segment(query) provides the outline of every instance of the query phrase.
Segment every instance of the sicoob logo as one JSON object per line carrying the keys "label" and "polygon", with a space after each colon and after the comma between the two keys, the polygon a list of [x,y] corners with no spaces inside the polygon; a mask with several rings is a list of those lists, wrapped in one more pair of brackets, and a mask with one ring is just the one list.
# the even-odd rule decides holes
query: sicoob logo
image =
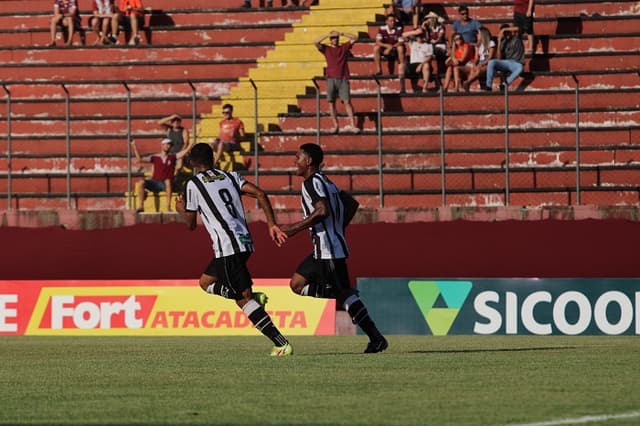
{"label": "sicoob logo", "polygon": [[409,281],[408,287],[434,336],[435,335],[447,335],[468,295],[472,287],[472,283],[468,281]]}

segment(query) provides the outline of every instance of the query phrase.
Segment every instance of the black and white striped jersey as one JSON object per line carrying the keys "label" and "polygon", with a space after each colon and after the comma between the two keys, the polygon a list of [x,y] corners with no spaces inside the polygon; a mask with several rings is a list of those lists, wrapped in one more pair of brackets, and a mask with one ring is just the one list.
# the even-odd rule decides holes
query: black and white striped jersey
{"label": "black and white striped jersey", "polygon": [[302,206],[305,217],[308,217],[314,210],[314,205],[318,200],[325,198],[328,206],[329,212],[328,216],[321,221],[310,227],[311,236],[314,249],[314,258],[319,259],[336,259],[347,258],[349,254],[345,236],[344,235],[344,217],[345,209],[340,197],[340,189],[321,172],[316,172],[302,183]]}
{"label": "black and white striped jersey", "polygon": [[210,235],[216,257],[224,257],[244,252],[253,252],[253,242],[246,222],[245,213],[241,198],[241,188],[246,182],[242,176],[235,172],[227,172],[215,169],[210,169],[194,176],[187,182],[185,193],[185,210],[193,212],[199,212],[203,223]]}

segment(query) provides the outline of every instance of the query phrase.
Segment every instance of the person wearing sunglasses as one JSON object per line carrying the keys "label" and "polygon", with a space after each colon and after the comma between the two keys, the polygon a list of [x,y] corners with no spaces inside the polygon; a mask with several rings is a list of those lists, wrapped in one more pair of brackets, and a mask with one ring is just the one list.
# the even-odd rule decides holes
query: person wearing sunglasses
{"label": "person wearing sunglasses", "polygon": [[477,41],[477,33],[478,29],[482,27],[482,24],[477,20],[470,18],[468,6],[463,5],[457,8],[461,18],[453,22],[452,28],[453,32],[461,34],[465,42],[475,45]]}

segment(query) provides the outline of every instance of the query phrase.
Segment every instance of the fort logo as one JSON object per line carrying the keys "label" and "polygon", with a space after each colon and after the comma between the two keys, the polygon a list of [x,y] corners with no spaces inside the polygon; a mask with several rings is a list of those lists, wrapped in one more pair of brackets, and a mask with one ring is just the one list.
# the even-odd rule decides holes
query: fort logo
{"label": "fort logo", "polygon": [[434,335],[440,336],[447,335],[460,311],[460,310],[471,290],[473,284],[469,281],[409,281],[408,286],[409,290],[423,315],[426,322]]}

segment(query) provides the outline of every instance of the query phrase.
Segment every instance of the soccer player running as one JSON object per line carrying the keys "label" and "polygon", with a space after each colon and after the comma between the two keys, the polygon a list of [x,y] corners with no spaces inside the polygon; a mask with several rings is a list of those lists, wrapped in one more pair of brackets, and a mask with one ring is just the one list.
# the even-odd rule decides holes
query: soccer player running
{"label": "soccer player running", "polygon": [[310,229],[314,252],[303,260],[293,275],[290,284],[292,290],[299,295],[322,298],[335,298],[345,309],[354,321],[368,336],[370,341],[363,353],[375,353],[383,351],[388,348],[388,342],[380,332],[371,318],[363,302],[359,299],[357,290],[351,288],[346,261],[349,253],[345,237],[345,229],[356,213],[359,203],[349,194],[341,190],[319,170],[323,160],[323,152],[319,145],[311,143],[300,145],[295,158],[296,174],[304,178],[302,185],[302,203],[304,219],[295,223],[282,225],[281,230],[291,237],[303,229]]}
{"label": "soccer player running", "polygon": [[200,143],[193,147],[190,154],[191,163],[197,173],[187,183],[185,191],[186,200],[181,197],[176,201],[176,209],[184,218],[188,227],[192,230],[196,228],[198,211],[211,238],[215,255],[201,276],[199,282],[202,289],[208,293],[235,300],[238,305],[257,329],[274,343],[270,356],[287,356],[293,354],[293,348],[274,324],[264,308],[267,299],[264,293],[252,293],[252,279],[246,263],[254,249],[252,239],[247,225],[241,196],[245,195],[256,199],[265,213],[270,237],[280,247],[287,237],[275,222],[275,216],[270,202],[265,192],[255,185],[247,181],[239,173],[219,170],[213,167],[213,150],[208,144]]}

